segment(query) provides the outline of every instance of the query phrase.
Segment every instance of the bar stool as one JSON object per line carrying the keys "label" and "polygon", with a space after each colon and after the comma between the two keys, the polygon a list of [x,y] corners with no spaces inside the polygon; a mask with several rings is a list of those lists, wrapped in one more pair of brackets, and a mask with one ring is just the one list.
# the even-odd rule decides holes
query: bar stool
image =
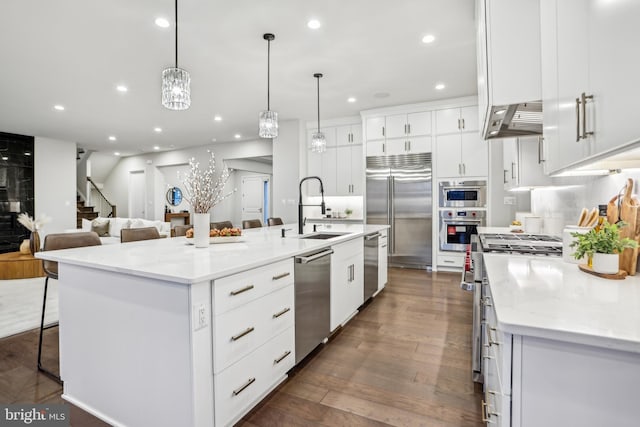
{"label": "bar stool", "polygon": [[[76,232],[72,233],[67,233],[49,234],[45,236],[43,251],[66,249],[101,245],[101,241],[97,233],[93,232]],[[62,384],[61,377],[43,367],[41,362],[43,335],[44,330],[57,326],[58,322],[50,325],[44,326],[44,322],[48,287],[48,282],[50,278],[58,280],[58,263],[54,261],[43,260],[43,269],[46,275],[43,300],[37,359],[37,369],[61,384]]]}
{"label": "bar stool", "polygon": [[230,221],[223,221],[219,222],[214,222],[210,223],[210,229],[216,229],[221,230],[224,228],[233,228],[232,222]]}
{"label": "bar stool", "polygon": [[277,217],[273,217],[267,219],[268,226],[283,225],[283,222],[281,218]]}
{"label": "bar stool", "polygon": [[242,221],[242,225],[243,229],[255,228],[259,228],[262,227],[262,223],[261,223],[260,219],[253,219],[251,220],[244,220]]}
{"label": "bar stool", "polygon": [[141,228],[121,229],[121,243],[131,242],[145,240],[155,239],[159,239],[160,235],[156,227],[143,227]]}
{"label": "bar stool", "polygon": [[178,225],[174,227],[174,237],[185,236],[186,236],[186,232],[194,226],[191,225]]}

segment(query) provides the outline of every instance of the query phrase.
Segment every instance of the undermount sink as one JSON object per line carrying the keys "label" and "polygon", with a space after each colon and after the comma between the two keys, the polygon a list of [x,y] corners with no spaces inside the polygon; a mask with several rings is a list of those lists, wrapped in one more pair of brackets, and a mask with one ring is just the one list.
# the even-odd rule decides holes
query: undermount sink
{"label": "undermount sink", "polygon": [[325,240],[340,236],[342,236],[350,233],[345,232],[341,232],[325,233],[321,232],[305,236],[301,236],[300,239],[316,239]]}

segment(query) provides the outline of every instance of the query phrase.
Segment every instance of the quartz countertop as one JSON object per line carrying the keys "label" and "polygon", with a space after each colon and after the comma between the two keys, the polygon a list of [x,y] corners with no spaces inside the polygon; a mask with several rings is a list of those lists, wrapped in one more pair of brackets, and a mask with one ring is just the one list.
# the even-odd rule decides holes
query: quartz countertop
{"label": "quartz countertop", "polygon": [[[310,239],[300,239],[296,232],[298,224],[286,224],[284,225],[243,230],[242,242],[211,244],[206,248],[196,248],[183,237],[150,240],[127,243],[42,252],[36,254],[37,258],[121,273],[186,284],[215,279],[265,265],[318,249],[327,247],[387,228],[387,225],[333,224],[329,227],[320,226],[317,232],[341,232],[350,233],[326,240]],[[304,235],[311,234],[312,226],[306,225]],[[285,238],[280,237],[283,228],[288,230]]]}
{"label": "quartz countertop", "polygon": [[484,253],[483,257],[499,326],[504,331],[514,334],[544,338],[640,353],[640,277],[632,276],[622,280],[603,279],[580,271],[577,265],[568,263],[556,258]]}

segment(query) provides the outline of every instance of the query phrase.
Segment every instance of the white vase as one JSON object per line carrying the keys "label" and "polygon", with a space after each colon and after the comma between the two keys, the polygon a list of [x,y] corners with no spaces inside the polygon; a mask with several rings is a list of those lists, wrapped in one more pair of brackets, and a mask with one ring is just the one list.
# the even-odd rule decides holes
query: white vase
{"label": "white vase", "polygon": [[618,273],[619,269],[619,254],[612,254],[594,253],[592,261],[592,267],[595,272],[606,274],[614,274]]}
{"label": "white vase", "polygon": [[210,246],[209,245],[210,216],[209,213],[193,213],[194,237],[194,243],[196,248],[201,248]]}

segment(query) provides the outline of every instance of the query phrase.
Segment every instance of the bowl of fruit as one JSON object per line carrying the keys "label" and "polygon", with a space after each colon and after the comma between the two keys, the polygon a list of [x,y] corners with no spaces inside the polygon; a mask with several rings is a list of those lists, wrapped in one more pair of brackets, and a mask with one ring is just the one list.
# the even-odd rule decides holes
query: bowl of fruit
{"label": "bowl of fruit", "polygon": [[515,221],[512,221],[509,227],[510,231],[516,233],[520,233],[524,232],[522,223],[518,220],[513,220]]}
{"label": "bowl of fruit", "polygon": [[[210,229],[209,235],[210,239],[210,243],[214,244],[219,243],[228,243],[244,241],[242,234],[242,230],[239,228],[226,228],[220,229]],[[188,240],[193,238],[193,227],[186,232],[187,243],[192,243]]]}

